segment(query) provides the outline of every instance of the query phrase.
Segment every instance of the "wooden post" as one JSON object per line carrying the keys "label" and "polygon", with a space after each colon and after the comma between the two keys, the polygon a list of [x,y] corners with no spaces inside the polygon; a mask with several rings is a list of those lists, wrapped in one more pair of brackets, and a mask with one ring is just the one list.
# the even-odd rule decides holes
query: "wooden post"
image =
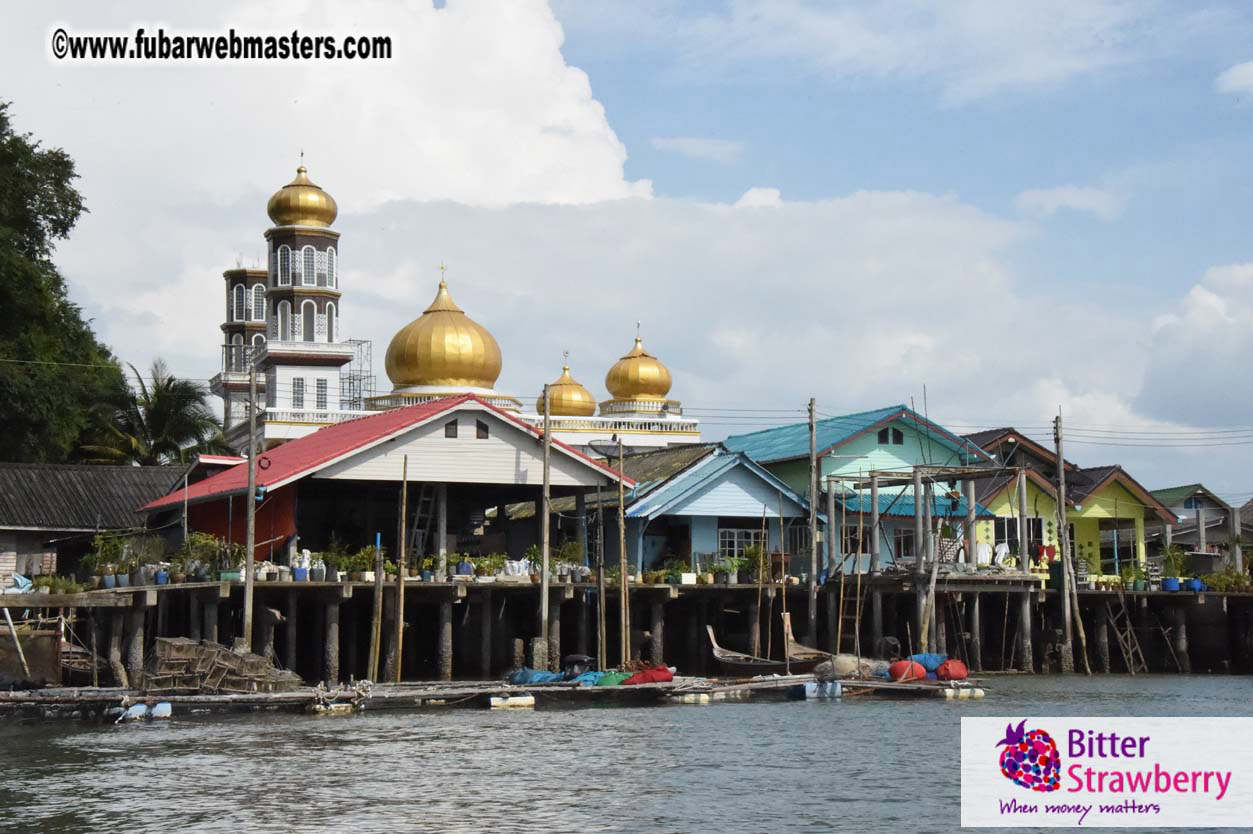
{"label": "wooden post", "polygon": [[618,440],[618,520],[620,573],[620,662],[624,667],[631,660],[630,647],[629,575],[629,571],[626,548],[625,513],[625,486],[623,481],[624,459],[623,443],[619,435]]}
{"label": "wooden post", "polygon": [[597,516],[597,624],[597,665],[598,671],[604,671],[607,667],[608,660],[607,629],[607,595],[604,556],[604,502],[602,498],[598,501]]}
{"label": "wooden post", "polygon": [[[137,605],[128,611],[128,627],[129,637],[127,651],[127,670],[131,687],[142,690],[144,684],[145,619],[146,617],[146,608]],[[136,599],[142,599],[143,594],[136,594]]]}
{"label": "wooden post", "polygon": [[437,501],[437,541],[436,548],[438,567],[436,577],[438,581],[446,581],[447,577],[447,483],[440,483],[436,485]]}
{"label": "wooden post", "polygon": [[384,571],[384,561],[382,556],[380,536],[377,532],[374,553],[374,565],[375,569],[372,606],[371,607],[371,626],[369,652],[367,663],[367,680],[374,682],[379,682],[379,660],[381,648]]}
{"label": "wooden post", "polygon": [[[761,656],[760,604],[756,596],[749,599],[748,608],[748,654],[755,656]],[[704,618],[702,615],[699,629],[704,630]],[[703,614],[703,604],[706,600],[701,599],[701,613]]]}
{"label": "wooden post", "polygon": [[1111,670],[1111,662],[1109,640],[1109,626],[1107,609],[1098,608],[1095,619],[1095,638],[1098,661],[1098,668],[1104,673],[1108,674]]}
{"label": "wooden post", "polygon": [[249,363],[249,422],[248,445],[248,481],[246,497],[246,525],[244,611],[242,630],[242,637],[246,648],[251,651],[254,602],[255,543],[256,489],[257,453],[258,445],[256,437],[257,397],[256,360],[250,348]]}
{"label": "wooden post", "polygon": [[109,635],[107,652],[109,666],[117,685],[125,689],[130,689],[129,677],[122,659],[122,639],[125,626],[125,616],[122,609],[115,608],[110,611]]}
{"label": "wooden post", "polygon": [[833,476],[828,476],[827,481],[826,502],[827,522],[825,526],[826,537],[826,569],[829,582],[835,577],[838,563],[836,555],[838,551],[837,542],[837,528],[835,518],[835,488],[836,482]]}
{"label": "wooden post", "polygon": [[439,613],[437,643],[438,680],[451,681],[453,672],[453,641],[452,602],[443,600],[439,605]]}
{"label": "wooden post", "polygon": [[480,596],[480,675],[483,680],[491,679],[492,665],[492,598],[490,589],[485,589]]}
{"label": "wooden post", "polygon": [[284,665],[286,669],[295,671],[297,665],[299,628],[298,627],[298,593],[293,590],[286,594],[286,609],[284,656]]}
{"label": "wooden post", "polygon": [[203,632],[202,639],[214,643],[220,643],[219,624],[219,602],[215,591],[210,599],[205,600],[203,604]]}
{"label": "wooden post", "polygon": [[945,604],[947,596],[936,596],[933,608],[936,623],[935,634],[936,651],[941,654],[947,654],[947,608]]}
{"label": "wooden post", "polygon": [[808,577],[807,633],[809,645],[817,645],[818,560],[818,541],[817,522],[819,494],[819,478],[816,439],[816,399],[810,398],[808,405],[809,437],[809,461],[810,473],[808,489],[808,503],[809,545],[810,555]]}
{"label": "wooden post", "polygon": [[[879,501],[879,474],[871,472],[871,521],[869,534],[870,538],[870,561],[869,570],[872,575],[878,575],[881,565],[881,523]],[[856,568],[859,574],[861,570],[860,561],[860,555],[858,555]]]}
{"label": "wooden post", "polygon": [[258,623],[261,640],[256,653],[269,659],[276,659],[275,640],[276,624],[284,621],[285,617],[276,609],[266,606],[260,609]]}
{"label": "wooden post", "polygon": [[1195,519],[1197,530],[1197,550],[1200,552],[1206,552],[1207,548],[1207,531],[1205,525],[1205,512],[1198,498],[1195,510]]}
{"label": "wooden post", "polygon": [[1058,536],[1063,569],[1061,591],[1058,595],[1061,610],[1063,626],[1063,643],[1061,655],[1061,671],[1065,673],[1074,672],[1074,656],[1072,640],[1072,627],[1070,598],[1069,545],[1065,475],[1065,464],[1063,448],[1063,428],[1061,411],[1054,420],[1054,428],[1058,477],[1058,493],[1057,497],[1058,517]]}
{"label": "wooden post", "polygon": [[200,599],[196,591],[188,592],[188,634],[189,638],[197,642],[201,640],[203,622],[202,621],[202,608]]}
{"label": "wooden post", "polygon": [[1229,526],[1229,534],[1232,544],[1231,554],[1233,567],[1238,574],[1243,574],[1244,570],[1241,539],[1242,533],[1241,506],[1235,505],[1228,512]]}
{"label": "wooden post", "polygon": [[1019,632],[1020,647],[1019,651],[1020,661],[1022,671],[1034,672],[1032,623],[1031,610],[1031,590],[1021,592],[1020,599]]}
{"label": "wooden post", "polygon": [[915,561],[915,573],[921,575],[924,571],[926,566],[925,559],[926,550],[924,540],[924,527],[923,504],[924,500],[921,471],[917,466],[913,468],[913,493],[915,505],[914,519]]}
{"label": "wooden post", "polygon": [[969,618],[969,629],[971,636],[969,643],[968,654],[972,672],[979,672],[983,670],[982,651],[981,598],[980,592],[975,592],[970,595]]}
{"label": "wooden post", "polygon": [[562,604],[559,598],[549,612],[548,651],[548,670],[553,671],[559,671],[561,667],[562,652],[561,645],[561,612]]}
{"label": "wooden post", "polygon": [[976,482],[972,479],[965,480],[967,511],[965,525],[965,536],[964,561],[968,564],[973,565],[977,564],[976,551],[976,510],[977,506],[976,493]]}
{"label": "wooden post", "polygon": [[833,582],[829,587],[826,597],[825,611],[826,615],[826,645],[829,652],[836,653],[840,650],[838,644],[840,632],[839,618],[841,614],[837,598],[837,592]]}
{"label": "wooden post", "polygon": [[395,625],[390,653],[394,657],[393,674],[389,679],[395,683],[399,683],[402,676],[405,611],[405,584],[410,555],[406,529],[407,501],[407,454],[402,457],[402,472],[400,502],[398,546],[396,556],[397,574],[394,609]]}
{"label": "wooden post", "polygon": [[587,603],[587,591],[579,590],[575,598],[576,622],[576,653],[587,656],[589,647],[589,607]]}
{"label": "wooden post", "polygon": [[1017,474],[1018,532],[1020,568],[1024,573],[1029,572],[1030,562],[1028,526],[1026,516],[1028,505],[1026,468],[1020,468]]}
{"label": "wooden post", "polygon": [[872,652],[875,657],[882,659],[880,653],[880,648],[884,634],[883,600],[881,591],[876,589],[871,592],[871,622]]}
{"label": "wooden post", "polygon": [[1175,626],[1173,635],[1174,641],[1174,650],[1181,672],[1187,674],[1192,672],[1187,632],[1187,608],[1176,608],[1175,613]]}
{"label": "wooden post", "polygon": [[[550,632],[549,590],[551,490],[551,470],[550,390],[549,385],[545,383],[542,396],[543,408],[543,454],[541,499],[537,506],[537,512],[541,514],[540,525],[541,540],[540,545],[541,557],[539,617],[539,633],[542,638]],[[550,638],[547,669],[554,669],[552,656],[554,651]],[[556,650],[559,653],[559,644]],[[536,663],[540,662],[537,656]]]}
{"label": "wooden post", "polygon": [[340,675],[340,602],[338,598],[334,598],[327,601],[324,609],[325,617],[323,665],[325,679],[328,686],[334,687],[339,683]]}
{"label": "wooden post", "polygon": [[664,604],[660,598],[654,598],[650,603],[650,659],[655,666],[664,665]]}

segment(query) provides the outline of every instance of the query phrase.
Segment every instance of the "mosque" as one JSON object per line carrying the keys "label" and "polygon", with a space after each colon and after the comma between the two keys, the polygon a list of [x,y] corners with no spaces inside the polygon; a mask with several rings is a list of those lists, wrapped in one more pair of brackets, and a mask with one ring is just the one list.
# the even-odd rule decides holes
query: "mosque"
{"label": "mosque", "polygon": [[[332,228],[338,212],[335,198],[312,181],[302,163],[294,179],[272,195],[266,210],[273,225],[266,232],[268,263],[265,269],[236,268],[223,273],[226,301],[221,371],[211,381],[211,391],[223,399],[224,426],[228,441],[241,450],[247,446],[250,369],[255,362],[260,407],[257,411],[258,432],[265,448],[311,433],[322,427],[379,411],[470,393],[536,427],[544,423],[544,394],[525,401],[495,388],[503,367],[503,354],[493,334],[458,307],[442,274],[434,298],[420,315],[393,335],[383,363],[393,390],[374,394],[371,343],[346,338],[341,331],[340,234]],[[549,420],[553,438],[594,454],[605,452],[620,440],[626,452],[700,443],[699,421],[683,414],[681,402],[670,398],[672,379],[669,369],[645,348],[638,334],[633,345],[605,374],[608,399],[599,402],[572,374],[567,364],[547,387]]]}

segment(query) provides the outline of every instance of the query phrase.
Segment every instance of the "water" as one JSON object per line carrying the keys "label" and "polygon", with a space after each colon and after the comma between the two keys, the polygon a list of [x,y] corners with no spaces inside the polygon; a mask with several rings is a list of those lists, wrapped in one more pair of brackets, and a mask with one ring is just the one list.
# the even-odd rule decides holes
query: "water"
{"label": "water", "polygon": [[218,832],[439,831],[703,832],[950,831],[959,828],[959,718],[963,715],[1249,715],[1250,682],[1239,677],[993,677],[990,698],[980,702],[892,702],[858,697],[835,702],[755,703],[647,708],[522,711],[379,712],[331,719],[296,716],[177,717],[170,723],[114,726],[79,723],[0,723],[0,761],[6,763],[0,793],[0,832]]}

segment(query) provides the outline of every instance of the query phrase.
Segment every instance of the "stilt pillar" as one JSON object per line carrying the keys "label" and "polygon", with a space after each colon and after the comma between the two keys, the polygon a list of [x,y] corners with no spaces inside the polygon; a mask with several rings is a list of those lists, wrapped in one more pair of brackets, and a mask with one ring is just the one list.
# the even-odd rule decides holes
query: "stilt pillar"
{"label": "stilt pillar", "polygon": [[108,647],[108,663],[117,685],[125,689],[130,688],[129,678],[122,657],[123,634],[125,627],[125,612],[120,609],[112,609],[110,616]]}
{"label": "stilt pillar", "polygon": [[1187,630],[1187,608],[1177,608],[1175,612],[1175,626],[1173,634],[1174,649],[1181,671],[1186,674],[1192,673],[1189,652]]}
{"label": "stilt pillar", "polygon": [[215,593],[212,598],[204,601],[202,608],[203,622],[203,630],[202,639],[210,642],[219,643],[219,603]]}
{"label": "stilt pillar", "polygon": [[1111,672],[1111,662],[1109,640],[1109,622],[1108,611],[1103,607],[1097,607],[1095,614],[1095,640],[1098,664],[1100,671],[1107,674]]}
{"label": "stilt pillar", "polygon": [[[748,603],[748,653],[754,656],[761,656],[760,604],[754,596]],[[702,600],[701,613],[701,632],[705,631],[703,598]]]}
{"label": "stilt pillar", "polygon": [[650,658],[653,664],[659,666],[664,664],[664,603],[660,600],[653,600],[650,604]]}
{"label": "stilt pillar", "polygon": [[549,613],[548,658],[548,664],[546,668],[551,671],[559,671],[561,667],[562,656],[561,639],[561,617],[562,601],[558,598],[551,601]]}
{"label": "stilt pillar", "polygon": [[325,680],[328,686],[333,687],[339,683],[340,677],[340,599],[332,599],[326,603],[324,610],[324,634],[323,669]]}
{"label": "stilt pillar", "polygon": [[140,607],[134,607],[127,612],[128,625],[127,630],[129,634],[126,663],[130,686],[137,689],[142,689],[144,685],[144,668],[145,630],[146,608]]}
{"label": "stilt pillar", "polygon": [[284,650],[284,667],[290,671],[296,669],[298,654],[298,637],[299,633],[297,616],[298,608],[298,594],[293,591],[286,594],[286,612]]}
{"label": "stilt pillar", "polygon": [[970,595],[968,628],[971,635],[968,648],[968,654],[972,672],[981,672],[983,668],[982,651],[981,597],[981,595],[976,592]]}
{"label": "stilt pillar", "polygon": [[935,621],[935,651],[941,654],[947,654],[947,624],[948,618],[945,603],[946,597],[937,593],[934,601],[933,614]]}
{"label": "stilt pillar", "polygon": [[197,592],[193,591],[188,594],[188,634],[189,638],[197,642],[201,640],[203,622],[202,621],[202,606]]}
{"label": "stilt pillar", "polygon": [[[871,652],[875,657],[880,657],[880,649],[884,635],[883,599],[881,591],[876,590],[871,592]],[[833,646],[831,651],[835,651],[839,648]]]}
{"label": "stilt pillar", "polygon": [[480,675],[482,679],[487,680],[491,678],[492,670],[492,602],[490,590],[483,592],[480,599],[480,645],[479,649]]}
{"label": "stilt pillar", "polygon": [[1034,668],[1032,642],[1031,591],[1023,591],[1020,596],[1019,637],[1020,645],[1019,651],[1020,659],[1020,667],[1022,671],[1033,672]]}
{"label": "stilt pillar", "polygon": [[452,679],[453,671],[453,640],[452,603],[448,601],[439,603],[439,612],[437,642],[437,654],[438,680],[448,681]]}

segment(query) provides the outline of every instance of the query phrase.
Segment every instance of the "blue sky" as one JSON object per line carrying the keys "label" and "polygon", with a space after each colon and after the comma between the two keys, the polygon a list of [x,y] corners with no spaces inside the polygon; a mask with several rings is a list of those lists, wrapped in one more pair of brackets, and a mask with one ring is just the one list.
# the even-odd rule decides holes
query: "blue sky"
{"label": "blue sky", "polygon": [[[455,300],[496,335],[506,359],[498,389],[528,397],[556,375],[567,349],[575,376],[603,397],[603,373],[629,346],[639,320],[647,346],[672,368],[676,396],[714,438],[795,415],[813,395],[824,413],[851,413],[928,396],[931,414],[957,424],[1043,426],[1061,408],[1076,431],[1075,456],[1082,464],[1122,463],[1150,487],[1202,480],[1235,499],[1253,496],[1253,428],[1219,446],[1180,446],[1253,424],[1253,392],[1246,373],[1253,350],[1253,247],[1249,233],[1253,91],[1253,10],[1242,4],[1099,0],[896,2],[500,0],[413,2],[310,0],[181,7],[135,0],[119,6],[69,2],[19,7],[0,34],[0,68],[16,125],[73,154],[90,212],[56,255],[73,291],[119,356],[140,366],[161,355],[177,373],[204,380],[218,370],[223,270],[263,252],[264,204],[304,153],[312,177],[338,199],[346,335],[373,340],[379,357],[393,333],[429,303],[444,261]],[[139,25],[185,31],[391,33],[396,53],[390,62],[74,66],[48,57],[48,34],[59,24],[74,32],[130,33]],[[1083,445],[1111,426],[1129,446]]]}

